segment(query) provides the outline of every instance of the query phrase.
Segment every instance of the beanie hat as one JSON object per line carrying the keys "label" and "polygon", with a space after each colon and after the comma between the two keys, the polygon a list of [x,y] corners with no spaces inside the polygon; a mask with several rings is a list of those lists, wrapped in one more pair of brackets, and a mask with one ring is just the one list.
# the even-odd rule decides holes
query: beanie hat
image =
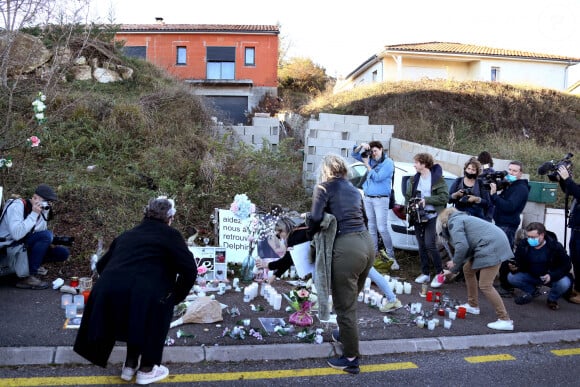
{"label": "beanie hat", "polygon": [[41,184],[36,188],[35,193],[36,194],[42,197],[44,200],[49,201],[56,201],[57,199],[57,195],[51,187],[45,184]]}

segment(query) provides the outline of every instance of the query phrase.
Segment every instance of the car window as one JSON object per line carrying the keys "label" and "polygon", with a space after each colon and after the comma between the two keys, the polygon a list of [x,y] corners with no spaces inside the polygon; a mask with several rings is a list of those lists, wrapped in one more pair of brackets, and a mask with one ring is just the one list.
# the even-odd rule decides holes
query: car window
{"label": "car window", "polygon": [[349,174],[348,178],[353,185],[358,188],[361,188],[366,178],[367,169],[365,165],[363,164],[356,164],[351,166],[349,169]]}

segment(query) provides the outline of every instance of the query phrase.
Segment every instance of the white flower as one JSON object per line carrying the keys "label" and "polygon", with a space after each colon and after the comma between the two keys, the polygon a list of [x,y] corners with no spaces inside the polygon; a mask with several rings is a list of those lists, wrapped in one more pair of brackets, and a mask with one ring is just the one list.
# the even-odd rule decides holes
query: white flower
{"label": "white flower", "polygon": [[323,337],[319,334],[318,334],[315,336],[315,340],[314,340],[316,344],[322,344],[323,342]]}
{"label": "white flower", "polygon": [[45,110],[46,106],[45,104],[39,101],[37,102],[39,102],[36,106],[36,111],[39,112],[43,112]]}
{"label": "white flower", "polygon": [[322,334],[324,331],[325,330],[321,328],[317,328],[319,329],[316,329],[316,334],[318,335],[322,335]]}
{"label": "white flower", "polygon": [[302,331],[300,332],[295,336],[301,339],[305,338],[307,334],[305,331]]}
{"label": "white flower", "polygon": [[42,113],[37,113],[35,116],[37,120],[43,120],[44,118],[44,114]]}
{"label": "white flower", "polygon": [[12,165],[13,165],[11,160],[7,160],[4,162],[4,166],[8,168],[12,167]]}
{"label": "white flower", "polygon": [[44,94],[40,94],[40,97],[41,101],[45,101],[46,100],[46,96]]}

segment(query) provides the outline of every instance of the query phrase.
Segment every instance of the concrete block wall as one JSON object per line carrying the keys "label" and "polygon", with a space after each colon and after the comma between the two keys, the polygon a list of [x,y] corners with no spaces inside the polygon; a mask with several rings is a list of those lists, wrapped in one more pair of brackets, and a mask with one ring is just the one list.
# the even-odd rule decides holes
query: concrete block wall
{"label": "concrete block wall", "polygon": [[278,118],[266,117],[253,117],[252,126],[237,125],[231,126],[218,125],[216,128],[218,135],[223,135],[227,133],[231,133],[240,141],[252,146],[256,149],[262,149],[266,140],[272,148],[276,148],[280,141],[280,128]]}

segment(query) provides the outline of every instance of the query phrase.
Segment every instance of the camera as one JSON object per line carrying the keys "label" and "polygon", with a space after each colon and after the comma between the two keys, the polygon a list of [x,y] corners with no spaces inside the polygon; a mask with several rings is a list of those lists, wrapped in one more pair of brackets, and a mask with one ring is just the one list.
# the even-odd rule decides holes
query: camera
{"label": "camera", "polygon": [[550,181],[558,181],[558,169],[563,166],[570,172],[573,165],[571,160],[574,154],[568,152],[564,158],[556,162],[552,160],[543,163],[538,169],[538,175],[547,175]]}
{"label": "camera", "polygon": [[463,195],[459,200],[459,201],[464,203],[468,202],[468,197],[469,195],[473,195],[473,190],[470,186],[469,188],[466,188],[462,189]]}
{"label": "camera", "polygon": [[481,180],[483,184],[483,188],[489,191],[492,183],[496,184],[497,190],[498,191],[502,190],[508,187],[510,183],[504,179],[508,175],[507,171],[494,171],[496,172],[491,172],[481,175]]}
{"label": "camera", "polygon": [[57,245],[68,246],[72,246],[73,243],[75,238],[70,236],[54,236],[52,242],[52,244]]}
{"label": "camera", "polygon": [[369,158],[370,156],[370,150],[365,150],[360,154],[361,156],[361,158]]}
{"label": "camera", "polygon": [[416,224],[423,223],[428,221],[427,214],[424,208],[419,204],[422,199],[419,191],[417,191],[417,196],[410,199],[406,209],[408,217],[409,228]]}
{"label": "camera", "polygon": [[48,202],[44,201],[42,202],[41,202],[40,206],[42,210],[50,210],[51,208],[50,204]]}

